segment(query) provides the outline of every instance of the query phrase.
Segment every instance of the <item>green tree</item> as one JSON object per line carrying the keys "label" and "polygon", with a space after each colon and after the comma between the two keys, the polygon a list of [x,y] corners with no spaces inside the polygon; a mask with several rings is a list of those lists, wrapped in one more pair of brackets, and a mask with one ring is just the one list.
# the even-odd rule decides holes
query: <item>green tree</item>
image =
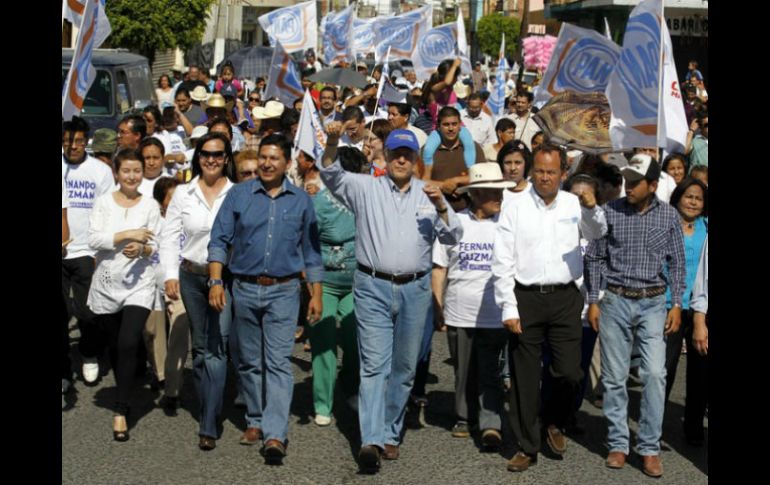
{"label": "green tree", "polygon": [[505,52],[507,57],[511,57],[515,53],[518,42],[520,29],[520,22],[517,18],[505,16],[499,13],[494,13],[481,17],[477,26],[477,36],[482,53],[489,55],[496,58],[499,53],[502,34],[505,33]]}
{"label": "green tree", "polygon": [[187,49],[202,39],[211,6],[218,0],[108,0],[106,4],[106,11],[111,24],[112,32],[108,40],[111,46],[128,48],[148,57],[151,64],[154,59],[156,51],[175,48]]}

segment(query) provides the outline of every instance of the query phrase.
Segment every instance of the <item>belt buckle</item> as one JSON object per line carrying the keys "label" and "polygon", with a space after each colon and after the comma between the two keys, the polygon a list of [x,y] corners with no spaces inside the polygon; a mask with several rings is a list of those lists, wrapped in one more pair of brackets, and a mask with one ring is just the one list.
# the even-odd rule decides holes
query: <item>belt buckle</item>
{"label": "belt buckle", "polygon": [[553,293],[553,285],[538,285],[538,290],[539,294],[546,294]]}

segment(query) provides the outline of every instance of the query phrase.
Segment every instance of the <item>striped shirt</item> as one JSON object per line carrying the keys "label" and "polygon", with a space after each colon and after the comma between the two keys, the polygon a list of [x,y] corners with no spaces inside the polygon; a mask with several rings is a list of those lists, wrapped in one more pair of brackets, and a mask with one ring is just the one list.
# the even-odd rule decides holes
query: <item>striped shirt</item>
{"label": "striped shirt", "polygon": [[[608,228],[607,236],[590,242],[585,255],[585,279],[588,292],[588,303],[595,303],[599,300],[600,282],[605,281],[607,285],[620,286],[637,289],[660,286],[669,286],[672,297],[672,303],[681,305],[685,286],[685,260],[683,235],[678,212],[671,206],[653,197],[648,208],[644,213],[640,213],[623,198],[612,201],[604,206]],[[668,261],[669,277],[667,282],[663,268]]]}

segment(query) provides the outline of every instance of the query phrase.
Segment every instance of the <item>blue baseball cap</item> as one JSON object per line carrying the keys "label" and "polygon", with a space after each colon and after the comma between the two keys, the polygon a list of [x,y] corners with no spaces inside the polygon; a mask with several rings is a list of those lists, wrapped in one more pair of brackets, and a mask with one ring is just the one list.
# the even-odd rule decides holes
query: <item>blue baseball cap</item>
{"label": "blue baseball cap", "polygon": [[415,135],[411,131],[402,129],[395,129],[388,136],[385,143],[385,147],[389,150],[394,150],[398,148],[406,147],[416,152],[419,152],[419,144]]}

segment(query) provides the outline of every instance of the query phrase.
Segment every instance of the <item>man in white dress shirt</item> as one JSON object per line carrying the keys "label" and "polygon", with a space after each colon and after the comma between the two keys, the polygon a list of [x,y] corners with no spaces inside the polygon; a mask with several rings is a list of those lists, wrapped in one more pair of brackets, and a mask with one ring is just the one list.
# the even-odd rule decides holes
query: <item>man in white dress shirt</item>
{"label": "man in white dress shirt", "polygon": [[578,196],[558,189],[567,171],[566,154],[556,146],[546,144],[535,150],[532,174],[533,190],[509,204],[501,215],[494,244],[492,270],[495,277],[495,295],[498,306],[502,307],[503,324],[512,333],[509,350],[513,375],[510,399],[510,421],[520,449],[507,465],[510,471],[524,471],[535,462],[541,445],[538,407],[541,370],[541,347],[546,340],[554,353],[550,371],[555,383],[551,398],[544,406],[544,420],[547,427],[547,442],[554,453],[562,455],[566,448],[566,439],[560,430],[567,424],[582,377],[580,366],[583,298],[574,281],[582,277],[583,261],[580,245],[580,235],[589,240],[601,237],[607,232],[606,219],[589,190]]}
{"label": "man in white dress shirt", "polygon": [[467,107],[461,111],[461,120],[463,124],[471,133],[473,140],[477,143],[483,146],[491,143],[495,143],[497,139],[492,118],[487,114],[482,111],[482,97],[480,93],[474,92],[468,98]]}

